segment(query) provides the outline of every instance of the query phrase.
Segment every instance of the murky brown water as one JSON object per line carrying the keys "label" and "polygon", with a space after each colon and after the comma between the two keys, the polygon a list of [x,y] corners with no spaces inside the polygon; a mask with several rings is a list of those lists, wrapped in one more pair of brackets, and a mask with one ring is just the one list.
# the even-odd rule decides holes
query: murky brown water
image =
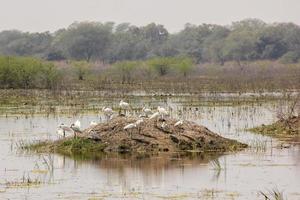
{"label": "murky brown water", "polygon": [[[20,117],[0,117],[0,199],[122,199],[257,199],[264,199],[259,195],[259,191],[266,191],[278,188],[289,199],[300,199],[300,147],[295,145],[285,149],[278,148],[278,140],[244,131],[245,128],[249,128],[263,123],[267,124],[275,120],[274,110],[278,102],[251,103],[238,106],[225,105],[205,106],[191,98],[166,98],[162,101],[158,101],[153,98],[138,97],[131,100],[137,107],[145,103],[155,107],[160,102],[161,105],[169,107],[172,116],[189,120],[202,124],[226,137],[233,138],[251,145],[251,147],[241,152],[223,155],[191,155],[184,157],[176,154],[170,155],[163,154],[155,157],[140,159],[121,156],[104,156],[95,160],[86,160],[74,159],[58,155],[30,154],[18,151],[17,144],[23,140],[27,141],[49,139],[53,139],[57,137],[55,133],[57,125],[63,122],[67,124],[72,122],[79,118],[82,122],[82,127],[87,127],[90,121],[95,120],[99,121],[99,116],[95,114],[81,114],[71,117],[59,115],[46,117],[42,116]],[[28,186],[24,185],[23,179],[39,182]],[[220,170],[214,165],[216,158],[220,164]],[[109,101],[104,101],[106,105],[111,105]],[[103,106],[97,103],[98,108]]]}

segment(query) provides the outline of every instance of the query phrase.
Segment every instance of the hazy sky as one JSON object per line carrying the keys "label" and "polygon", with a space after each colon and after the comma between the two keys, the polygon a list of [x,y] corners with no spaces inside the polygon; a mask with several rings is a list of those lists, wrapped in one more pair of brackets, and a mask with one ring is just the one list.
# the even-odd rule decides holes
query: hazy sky
{"label": "hazy sky", "polygon": [[60,28],[66,27],[75,21],[102,21],[100,22],[113,21],[118,23],[125,22],[129,22],[135,25],[144,25],[151,22],[163,24],[169,31],[174,32],[182,29],[184,24],[188,22],[195,24],[208,23],[214,23],[224,25],[230,24],[232,21],[236,21],[247,18],[259,18],[267,22],[293,22],[300,25],[300,0],[0,0],[0,30],[12,29],[16,29],[33,32],[38,31],[54,31]]}

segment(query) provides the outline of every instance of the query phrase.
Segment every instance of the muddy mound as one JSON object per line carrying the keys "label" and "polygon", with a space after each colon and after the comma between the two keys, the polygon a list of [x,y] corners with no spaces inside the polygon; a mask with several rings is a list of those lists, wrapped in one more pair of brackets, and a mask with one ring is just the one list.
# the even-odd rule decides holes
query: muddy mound
{"label": "muddy mound", "polygon": [[205,127],[192,122],[184,121],[182,125],[176,126],[173,125],[178,121],[173,119],[168,119],[164,121],[160,121],[155,119],[146,119],[138,126],[124,131],[125,126],[131,123],[135,123],[138,119],[134,117],[123,117],[119,116],[114,118],[108,122],[99,124],[83,131],[81,138],[92,140],[104,146],[103,151],[106,152],[164,152],[187,151],[229,151],[245,147],[247,146],[234,140],[224,138],[212,132]]}

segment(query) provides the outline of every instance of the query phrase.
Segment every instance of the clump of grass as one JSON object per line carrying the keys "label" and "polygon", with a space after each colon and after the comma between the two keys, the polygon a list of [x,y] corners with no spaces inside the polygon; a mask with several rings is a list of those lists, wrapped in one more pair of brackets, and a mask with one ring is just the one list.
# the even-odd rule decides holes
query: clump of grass
{"label": "clump of grass", "polygon": [[279,191],[278,188],[275,188],[271,190],[266,192],[261,191],[259,192],[265,199],[266,200],[285,200],[283,193],[283,191]]}
{"label": "clump of grass", "polygon": [[42,182],[38,179],[40,178],[36,178],[32,179],[29,175],[29,174],[26,175],[24,174],[20,181],[7,181],[5,184],[7,188],[18,187],[27,187],[38,186],[42,184]]}
{"label": "clump of grass", "polygon": [[64,139],[56,141],[41,141],[23,146],[23,149],[31,151],[34,151],[44,153],[53,153],[55,152],[70,156],[75,155],[86,157],[90,157],[92,155],[99,153],[103,153],[104,149],[105,149],[106,145],[100,142],[98,142],[85,138],[66,138],[68,139]]}

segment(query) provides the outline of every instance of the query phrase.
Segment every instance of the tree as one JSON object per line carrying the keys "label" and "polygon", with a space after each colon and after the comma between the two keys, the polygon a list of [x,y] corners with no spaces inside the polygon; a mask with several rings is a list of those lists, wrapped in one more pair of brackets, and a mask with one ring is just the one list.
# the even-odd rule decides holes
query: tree
{"label": "tree", "polygon": [[92,57],[96,57],[99,59],[103,59],[106,50],[111,41],[112,29],[112,24],[105,24],[93,22],[82,22],[80,23],[75,23],[70,26],[67,30],[63,32],[60,36],[59,42],[63,44],[65,49],[69,56],[75,59],[79,60],[83,59],[88,62],[89,62]]}
{"label": "tree", "polygon": [[192,59],[188,57],[179,57],[175,60],[177,60],[176,65],[177,70],[181,73],[182,73],[185,78],[189,72],[193,69],[194,65],[194,63]]}
{"label": "tree", "polygon": [[78,80],[82,81],[83,79],[84,81],[85,77],[89,72],[90,65],[89,64],[87,61],[73,61],[72,64],[75,69],[75,72],[78,78]]}
{"label": "tree", "polygon": [[169,57],[155,57],[157,58],[153,58],[147,61],[149,66],[153,68],[160,76],[164,76],[169,72],[171,68],[175,66],[177,60],[175,58]]}
{"label": "tree", "polygon": [[134,73],[134,72],[141,63],[136,61],[119,61],[121,62],[116,62],[113,66],[114,70],[115,68],[116,73],[120,75],[121,76],[122,84],[123,84],[127,82],[128,83],[130,82]]}

